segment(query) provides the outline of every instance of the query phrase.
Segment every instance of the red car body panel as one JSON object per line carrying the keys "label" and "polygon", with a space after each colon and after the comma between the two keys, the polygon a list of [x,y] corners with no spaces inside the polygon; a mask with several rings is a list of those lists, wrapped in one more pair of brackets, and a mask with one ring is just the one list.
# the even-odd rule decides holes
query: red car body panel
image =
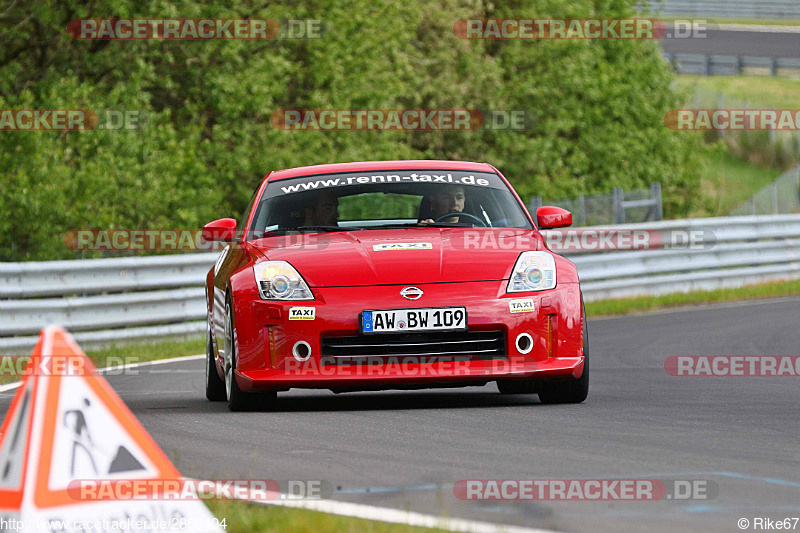
{"label": "red car body panel", "polygon": [[[582,302],[577,271],[573,263],[555,254],[557,285],[553,290],[507,294],[506,289],[513,266],[520,253],[527,250],[549,250],[526,209],[534,229],[490,228],[410,228],[295,235],[246,241],[243,237],[229,244],[207,276],[208,320],[219,376],[223,378],[223,355],[218,340],[222,336],[226,298],[232,302],[237,356],[236,382],[243,391],[280,390],[292,387],[322,388],[479,383],[496,380],[522,378],[579,378],[584,366]],[[361,312],[366,309],[398,309],[465,306],[470,331],[503,332],[507,359],[440,362],[415,362],[368,371],[347,365],[332,368],[321,365],[322,338],[359,336]],[[498,173],[524,210],[524,204],[500,173],[489,164],[446,161],[388,161],[311,166],[272,172],[259,185],[255,198],[259,198],[270,181],[319,174],[411,169],[443,169]],[[263,260],[287,260],[306,280],[315,298],[311,301],[261,300],[251,266]],[[431,249],[374,253],[372,244],[429,241]],[[313,355],[307,362],[298,362],[290,350],[299,339],[309,343]],[[535,311],[511,314],[509,299],[533,298]],[[316,307],[314,320],[288,320],[291,307]],[[523,354],[514,346],[516,336],[527,331],[534,340],[531,352]],[[423,297],[412,302],[402,297],[399,291],[412,285],[425,291]],[[245,214],[245,227],[250,227],[255,209]]]}

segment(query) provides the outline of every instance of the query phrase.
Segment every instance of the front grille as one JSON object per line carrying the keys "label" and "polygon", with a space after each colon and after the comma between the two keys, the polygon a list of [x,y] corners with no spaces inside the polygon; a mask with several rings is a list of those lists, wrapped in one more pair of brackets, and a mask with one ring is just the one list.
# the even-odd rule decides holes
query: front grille
{"label": "front grille", "polygon": [[367,363],[367,364],[415,362],[421,363],[455,361],[506,359],[505,336],[502,331],[464,331],[460,332],[438,332],[362,335],[342,337],[323,337],[321,343],[322,365],[351,364]]}

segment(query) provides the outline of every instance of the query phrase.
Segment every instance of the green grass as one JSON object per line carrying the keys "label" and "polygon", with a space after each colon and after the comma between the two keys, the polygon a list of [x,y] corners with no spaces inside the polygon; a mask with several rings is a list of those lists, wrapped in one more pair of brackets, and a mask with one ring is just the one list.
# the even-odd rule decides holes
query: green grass
{"label": "green grass", "polygon": [[212,500],[206,502],[212,513],[221,520],[226,519],[226,533],[261,533],[290,531],[294,533],[314,533],[332,531],[350,533],[383,533],[430,532],[443,530],[418,527],[348,517],[301,509],[296,509],[267,505],[250,504],[242,502],[219,500]]}
{"label": "green grass", "polygon": [[[795,141],[788,132],[779,132],[777,148],[768,138],[765,132],[729,132],[718,151],[710,153],[706,165],[707,171],[701,182],[702,205],[689,214],[694,217],[726,215],[732,210],[779,176],[781,171],[791,167],[797,160]],[[795,109],[800,101],[800,80],[763,76],[708,76],[678,75],[675,82],[675,90],[687,96],[685,106],[702,108],[717,107],[720,103],[717,94],[723,94],[722,105],[727,108],[741,108],[745,100],[749,108]],[[712,133],[706,138],[712,140],[716,138]]]}
{"label": "green grass", "polygon": [[[93,361],[98,368],[143,362],[167,358],[201,354],[205,354],[205,337],[195,337],[182,340],[169,340],[117,345],[96,349],[87,349],[82,347],[84,351]],[[22,377],[10,372],[11,366],[4,366],[0,375],[0,383],[5,383],[17,381]]]}
{"label": "green grass", "polygon": [[704,202],[694,211],[689,214],[693,217],[725,216],[733,209],[781,175],[781,171],[773,168],[765,168],[739,157],[727,154],[715,156],[707,161],[707,171],[701,182],[701,190]]}
{"label": "green grass", "polygon": [[650,312],[669,308],[725,302],[795,296],[800,296],[800,280],[763,283],[739,288],[723,289],[664,295],[618,299],[590,302],[585,303],[587,317],[615,316]]}
{"label": "green grass", "polygon": [[122,344],[96,349],[84,349],[85,353],[92,358],[98,368],[115,364],[119,364],[118,358],[124,358],[126,363],[142,362],[168,358],[200,354],[206,354],[204,335],[180,340],[169,340],[130,344]]}
{"label": "green grass", "polygon": [[800,79],[791,79],[783,77],[741,75],[727,76],[710,76],[680,75],[676,77],[675,85],[677,89],[688,91],[690,95],[699,90],[703,93],[713,92],[721,93],[727,97],[749,101],[752,109],[756,106],[774,109],[796,109],[800,100]]}

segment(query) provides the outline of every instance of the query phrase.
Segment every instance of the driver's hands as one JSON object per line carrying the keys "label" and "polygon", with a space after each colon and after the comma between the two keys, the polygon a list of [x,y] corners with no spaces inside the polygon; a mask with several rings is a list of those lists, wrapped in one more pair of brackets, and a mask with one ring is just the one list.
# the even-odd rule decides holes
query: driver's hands
{"label": "driver's hands", "polygon": [[420,224],[425,225],[434,223],[435,221],[431,219],[425,219],[427,220],[422,220],[417,223]]}

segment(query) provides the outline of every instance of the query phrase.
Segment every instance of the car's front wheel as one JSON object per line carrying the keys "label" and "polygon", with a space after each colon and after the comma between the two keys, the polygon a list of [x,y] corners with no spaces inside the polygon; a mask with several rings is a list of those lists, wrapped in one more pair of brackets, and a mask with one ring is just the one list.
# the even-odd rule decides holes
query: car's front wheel
{"label": "car's front wheel", "polygon": [[256,394],[244,392],[239,387],[235,375],[237,363],[237,355],[235,337],[235,323],[230,298],[226,300],[225,323],[224,365],[225,381],[225,389],[228,402],[228,406],[231,411],[238,411],[266,409],[272,406],[277,398],[277,392],[269,392]]}
{"label": "car's front wheel", "polygon": [[210,331],[207,332],[206,361],[205,386],[207,399],[211,401],[223,401],[227,399],[225,382],[219,377],[216,366],[214,350]]}

